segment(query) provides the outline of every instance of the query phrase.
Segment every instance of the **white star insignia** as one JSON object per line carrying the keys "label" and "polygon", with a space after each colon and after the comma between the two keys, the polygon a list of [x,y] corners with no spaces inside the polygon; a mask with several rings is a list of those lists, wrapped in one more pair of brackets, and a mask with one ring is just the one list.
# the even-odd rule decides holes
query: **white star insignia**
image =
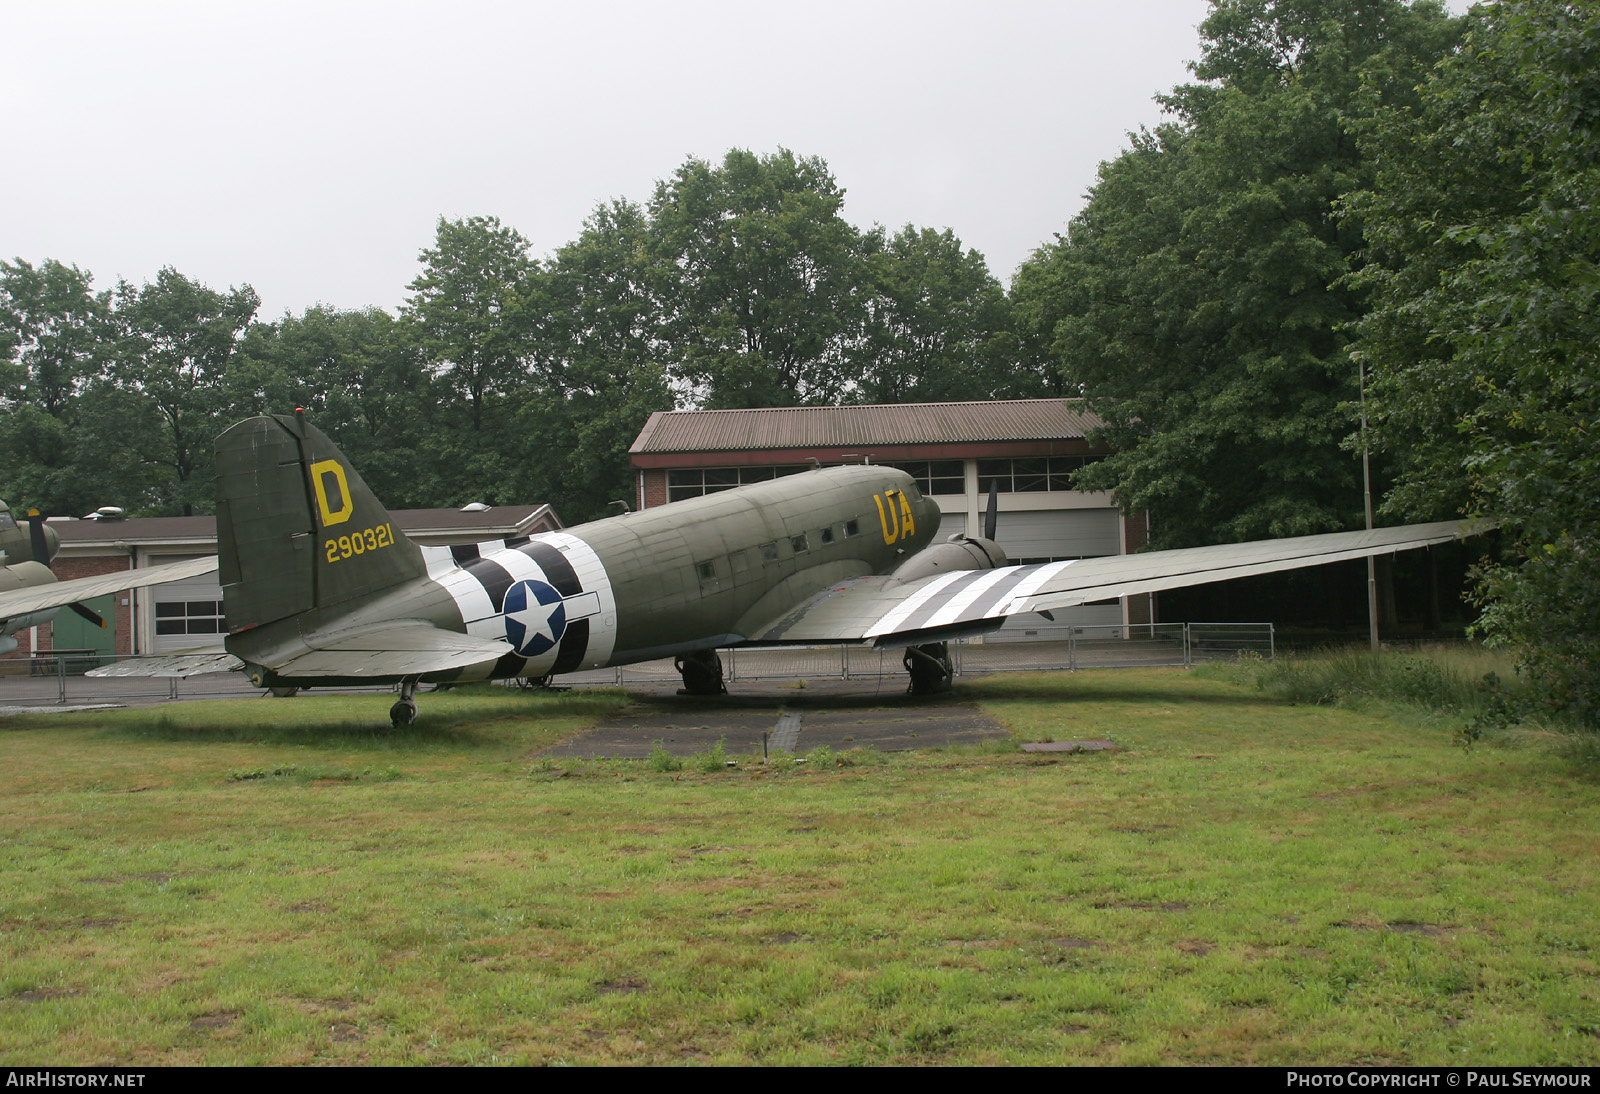
{"label": "white star insignia", "polygon": [[522,645],[526,645],[536,635],[553,644],[556,637],[554,628],[550,622],[553,615],[561,609],[563,603],[559,600],[547,605],[539,603],[530,590],[526,598],[526,608],[507,616],[524,628],[525,635]]}

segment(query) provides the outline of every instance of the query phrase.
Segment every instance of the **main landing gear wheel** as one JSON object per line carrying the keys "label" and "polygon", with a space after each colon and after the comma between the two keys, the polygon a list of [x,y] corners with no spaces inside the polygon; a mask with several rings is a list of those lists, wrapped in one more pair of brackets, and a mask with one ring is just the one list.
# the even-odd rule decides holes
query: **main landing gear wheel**
{"label": "main landing gear wheel", "polygon": [[407,678],[401,682],[401,698],[390,708],[391,725],[397,729],[411,725],[416,718],[418,709],[413,697],[417,684],[417,678]]}
{"label": "main landing gear wheel", "polygon": [[953,666],[946,643],[933,643],[908,647],[902,661],[910,676],[908,693],[914,695],[932,695],[948,691],[952,688]]}
{"label": "main landing gear wheel", "polygon": [[702,696],[722,695],[728,693],[723,681],[723,671],[720,659],[715,650],[702,650],[678,656],[675,660],[675,667],[681,674],[684,685],[679,694]]}

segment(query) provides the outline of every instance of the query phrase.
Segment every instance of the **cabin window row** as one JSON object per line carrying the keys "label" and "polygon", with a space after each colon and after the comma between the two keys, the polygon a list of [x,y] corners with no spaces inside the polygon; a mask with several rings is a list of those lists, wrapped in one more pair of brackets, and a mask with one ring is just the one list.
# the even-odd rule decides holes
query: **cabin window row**
{"label": "cabin window row", "polygon": [[[854,518],[841,524],[827,527],[789,537],[784,541],[774,541],[763,544],[754,549],[759,556],[763,565],[776,563],[787,557],[792,557],[829,546],[841,540],[855,537],[860,534],[860,522]],[[728,555],[696,562],[696,570],[702,585],[730,577],[739,581],[751,568],[751,551],[738,551]],[[787,544],[787,553],[782,549]]]}

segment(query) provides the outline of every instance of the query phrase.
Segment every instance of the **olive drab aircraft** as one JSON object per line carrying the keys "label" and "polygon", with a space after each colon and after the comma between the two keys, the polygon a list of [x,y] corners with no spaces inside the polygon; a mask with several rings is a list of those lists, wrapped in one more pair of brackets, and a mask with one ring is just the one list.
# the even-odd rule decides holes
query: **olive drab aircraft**
{"label": "olive drab aircraft", "polygon": [[64,583],[58,581],[50,566],[60,545],[58,536],[35,510],[19,522],[5,503],[0,501],[0,594],[0,655],[12,652],[20,644],[14,636],[18,631],[52,621],[60,607],[68,607],[95,625],[106,628],[107,622],[81,602],[94,597],[202,574],[216,568],[214,559],[201,559],[170,566],[154,567]]}
{"label": "olive drab aircraft", "polygon": [[256,686],[287,689],[392,682],[401,693],[390,714],[397,727],[415,719],[418,685],[529,678],[673,657],[689,694],[724,692],[718,649],[751,645],[860,643],[903,649],[913,692],[938,691],[951,683],[950,639],[992,631],[1013,615],[1442,543],[1477,529],[1455,522],[1012,567],[995,541],[996,499],[992,489],[982,536],[938,539],[939,509],[902,470],[862,464],[828,467],[543,534],[455,547],[424,547],[411,543],[333,443],[298,413],[248,418],[216,440],[218,559],[227,625],[226,651],[132,661],[95,670],[95,675],[184,675],[242,667]]}

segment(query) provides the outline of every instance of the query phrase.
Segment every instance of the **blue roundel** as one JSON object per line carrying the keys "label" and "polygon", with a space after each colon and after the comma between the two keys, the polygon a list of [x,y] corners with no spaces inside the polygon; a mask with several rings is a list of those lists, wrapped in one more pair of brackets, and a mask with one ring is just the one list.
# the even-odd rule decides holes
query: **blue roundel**
{"label": "blue roundel", "polygon": [[565,610],[561,595],[547,583],[533,580],[523,580],[512,585],[504,598],[503,609],[507,638],[518,654],[525,657],[535,657],[548,651],[558,643],[566,626]]}

